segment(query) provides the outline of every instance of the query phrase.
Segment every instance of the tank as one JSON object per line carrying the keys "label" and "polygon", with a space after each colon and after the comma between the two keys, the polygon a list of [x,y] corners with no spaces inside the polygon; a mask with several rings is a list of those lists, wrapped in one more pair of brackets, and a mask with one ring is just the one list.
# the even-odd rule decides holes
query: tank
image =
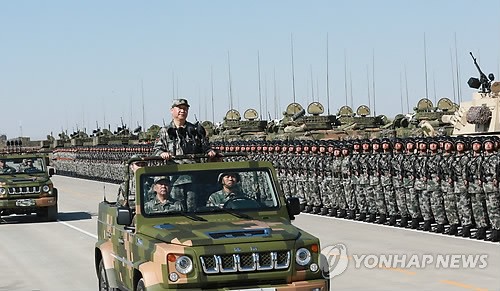
{"label": "tank", "polygon": [[487,77],[482,71],[472,53],[470,54],[479,73],[480,78],[471,77],[468,81],[469,88],[478,90],[472,94],[472,100],[464,101],[459,104],[459,108],[449,120],[453,125],[453,135],[500,135],[500,82],[494,82],[494,76],[491,72]]}

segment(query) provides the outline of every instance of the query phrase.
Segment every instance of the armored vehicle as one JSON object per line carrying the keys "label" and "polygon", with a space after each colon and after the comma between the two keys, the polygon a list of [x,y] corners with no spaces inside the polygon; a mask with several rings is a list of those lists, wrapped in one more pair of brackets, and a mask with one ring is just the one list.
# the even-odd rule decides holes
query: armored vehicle
{"label": "armored vehicle", "polygon": [[55,173],[53,168],[48,168],[48,155],[38,153],[28,154],[15,153],[13,154],[4,153],[0,155],[0,215],[21,214],[28,214],[35,213],[44,220],[49,221],[53,221],[57,220],[58,212],[58,192],[49,178]]}
{"label": "armored vehicle", "polygon": [[453,131],[453,135],[500,135],[500,82],[494,81],[495,76],[491,73],[487,76],[483,73],[471,52],[470,54],[479,73],[480,78],[471,77],[468,81],[468,87],[479,90],[473,94],[471,101],[460,102],[460,107],[450,119],[450,121],[454,126]]}
{"label": "armored vehicle", "polygon": [[[320,260],[320,244],[317,238],[292,225],[290,220],[301,211],[297,198],[286,198],[278,186],[276,172],[269,162],[246,161],[242,162],[219,162],[188,164],[147,165],[135,172],[134,183],[125,183],[125,187],[135,184],[135,198],[119,204],[104,201],[99,204],[98,221],[98,240],[95,246],[95,264],[100,290],[201,290],[328,290],[327,268],[320,266],[327,263],[323,256]],[[230,195],[221,194],[221,181],[226,178],[236,183]]]}

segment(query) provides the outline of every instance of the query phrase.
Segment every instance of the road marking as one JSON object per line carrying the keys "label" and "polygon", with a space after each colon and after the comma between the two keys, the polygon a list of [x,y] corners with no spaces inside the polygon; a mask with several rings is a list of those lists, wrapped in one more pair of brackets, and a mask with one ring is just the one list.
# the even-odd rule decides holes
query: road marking
{"label": "road marking", "polygon": [[471,238],[442,234],[413,229],[397,227],[398,226],[381,225],[381,224],[365,222],[361,221],[347,219],[341,218],[331,217],[314,214],[308,213],[301,213],[301,215],[304,215],[318,217],[326,219],[331,219],[345,222],[356,223],[364,225],[368,225],[376,227],[382,227],[391,229],[395,230],[415,232],[421,234],[437,236],[443,238],[458,239],[470,242],[477,243],[484,243],[489,244],[498,245],[498,242],[494,242],[482,240],[478,240]]}
{"label": "road marking", "polygon": [[409,275],[416,275],[416,272],[410,271],[405,270],[400,268],[395,268],[379,266],[380,269],[394,271],[402,273]]}
{"label": "road marking", "polygon": [[440,283],[451,285],[465,289],[477,291],[488,291],[488,289],[476,287],[474,286],[461,283],[453,281],[447,280],[441,280]]}
{"label": "road marking", "polygon": [[97,235],[95,235],[91,233],[79,228],[72,225],[63,221],[57,220],[57,222],[62,224],[68,227],[78,231],[91,237],[95,239],[98,239]]}

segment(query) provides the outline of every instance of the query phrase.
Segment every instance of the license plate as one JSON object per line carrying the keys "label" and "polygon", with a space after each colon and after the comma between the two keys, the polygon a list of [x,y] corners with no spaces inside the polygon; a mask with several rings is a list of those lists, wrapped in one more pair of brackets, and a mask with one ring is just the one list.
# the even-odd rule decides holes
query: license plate
{"label": "license plate", "polygon": [[27,207],[34,206],[35,204],[35,200],[33,199],[19,199],[17,200],[16,201],[16,206],[23,207]]}

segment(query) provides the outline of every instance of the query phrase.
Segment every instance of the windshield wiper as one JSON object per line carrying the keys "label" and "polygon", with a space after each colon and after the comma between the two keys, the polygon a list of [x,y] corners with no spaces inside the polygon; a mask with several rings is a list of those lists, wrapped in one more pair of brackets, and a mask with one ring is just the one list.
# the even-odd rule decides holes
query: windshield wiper
{"label": "windshield wiper", "polygon": [[188,218],[189,218],[194,221],[207,221],[207,220],[192,213],[186,213],[182,211],[169,211],[168,214],[179,214]]}
{"label": "windshield wiper", "polygon": [[213,212],[217,212],[219,211],[231,214],[239,218],[248,219],[253,219],[252,217],[248,215],[231,209],[223,208],[219,208],[218,210],[214,210]]}

